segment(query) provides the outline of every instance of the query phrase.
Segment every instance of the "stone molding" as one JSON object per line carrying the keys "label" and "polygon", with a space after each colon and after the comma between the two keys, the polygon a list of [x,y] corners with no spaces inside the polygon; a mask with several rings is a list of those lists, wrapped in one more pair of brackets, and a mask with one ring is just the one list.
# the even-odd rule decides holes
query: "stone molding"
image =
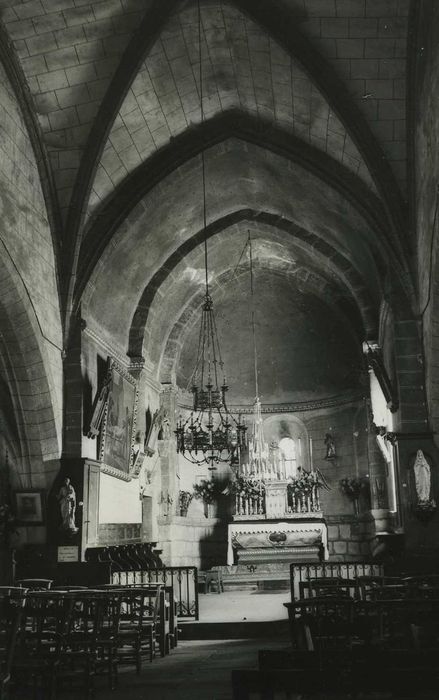
{"label": "stone molding", "polygon": [[[286,404],[261,404],[261,412],[264,414],[297,413],[321,409],[358,404],[363,398],[362,393],[354,394],[348,393],[332,397],[300,402],[294,402]],[[235,414],[252,415],[254,412],[254,406],[242,405],[228,404],[229,413]],[[183,410],[192,411],[194,406],[182,402],[178,402],[178,408]]]}

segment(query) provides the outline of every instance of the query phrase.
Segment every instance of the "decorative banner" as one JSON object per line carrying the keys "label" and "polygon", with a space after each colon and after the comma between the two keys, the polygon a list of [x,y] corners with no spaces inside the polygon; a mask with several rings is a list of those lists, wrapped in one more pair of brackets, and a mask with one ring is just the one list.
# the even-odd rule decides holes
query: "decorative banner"
{"label": "decorative banner", "polygon": [[100,459],[103,464],[103,471],[106,467],[115,470],[111,472],[115,477],[120,472],[128,477],[132,460],[135,436],[138,394],[136,380],[122,367],[112,359],[110,366],[111,380],[105,414]]}

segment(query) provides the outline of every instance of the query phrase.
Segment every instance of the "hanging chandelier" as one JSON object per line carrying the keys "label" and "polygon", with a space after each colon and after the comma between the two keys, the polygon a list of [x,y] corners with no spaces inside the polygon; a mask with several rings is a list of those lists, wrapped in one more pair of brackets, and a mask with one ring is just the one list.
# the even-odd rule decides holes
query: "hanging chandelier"
{"label": "hanging chandelier", "polygon": [[[239,415],[238,421],[228,410],[225,397],[228,389],[224,371],[224,365],[221,355],[213,307],[213,302],[209,292],[208,263],[207,249],[205,156],[203,148],[201,155],[205,277],[205,291],[198,343],[197,358],[190,382],[193,396],[193,409],[188,419],[184,421],[181,415],[176,427],[177,452],[194,464],[209,464],[212,471],[219,462],[229,462],[233,467],[239,464],[240,449],[245,443],[247,429]],[[201,25],[200,2],[198,1],[199,72],[201,126],[204,121],[202,72]]]}

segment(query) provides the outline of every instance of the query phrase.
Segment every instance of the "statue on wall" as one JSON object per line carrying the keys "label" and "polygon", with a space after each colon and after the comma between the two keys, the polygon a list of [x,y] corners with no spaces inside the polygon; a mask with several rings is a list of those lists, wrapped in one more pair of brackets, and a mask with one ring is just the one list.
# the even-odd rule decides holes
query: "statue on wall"
{"label": "statue on wall", "polygon": [[430,467],[424,455],[422,450],[418,449],[413,469],[415,478],[415,485],[418,502],[424,502],[429,501],[431,489],[431,472]]}
{"label": "statue on wall", "polygon": [[329,460],[331,459],[335,459],[336,457],[336,451],[335,442],[333,437],[331,433],[326,433],[324,441],[324,443],[326,446],[326,454],[325,459]]}
{"label": "statue on wall", "polygon": [[78,530],[75,523],[76,501],[76,493],[68,477],[66,477],[60,490],[57,496],[59,502],[62,520],[61,529],[72,534],[76,534]]}

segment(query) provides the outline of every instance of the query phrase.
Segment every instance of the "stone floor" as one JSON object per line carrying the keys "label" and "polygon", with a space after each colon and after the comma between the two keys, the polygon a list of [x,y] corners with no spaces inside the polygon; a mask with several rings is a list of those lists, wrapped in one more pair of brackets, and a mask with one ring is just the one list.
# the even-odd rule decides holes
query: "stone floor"
{"label": "stone floor", "polygon": [[214,623],[218,622],[259,621],[270,621],[287,619],[287,611],[283,604],[291,600],[290,591],[283,590],[278,592],[252,590],[248,591],[227,591],[221,594],[213,593],[199,595],[199,611],[200,622]]}
{"label": "stone floor", "polygon": [[[152,664],[146,663],[141,675],[136,675],[133,668],[121,668],[119,675],[119,683],[117,689],[113,691],[109,690],[103,679],[97,679],[96,700],[231,700],[231,669],[236,668],[257,668],[257,651],[261,648],[277,648],[286,646],[274,643],[270,640],[252,639],[254,640],[211,640],[182,642],[165,658],[157,658]],[[83,691],[69,692],[65,690],[60,695],[60,700],[83,700]]]}

